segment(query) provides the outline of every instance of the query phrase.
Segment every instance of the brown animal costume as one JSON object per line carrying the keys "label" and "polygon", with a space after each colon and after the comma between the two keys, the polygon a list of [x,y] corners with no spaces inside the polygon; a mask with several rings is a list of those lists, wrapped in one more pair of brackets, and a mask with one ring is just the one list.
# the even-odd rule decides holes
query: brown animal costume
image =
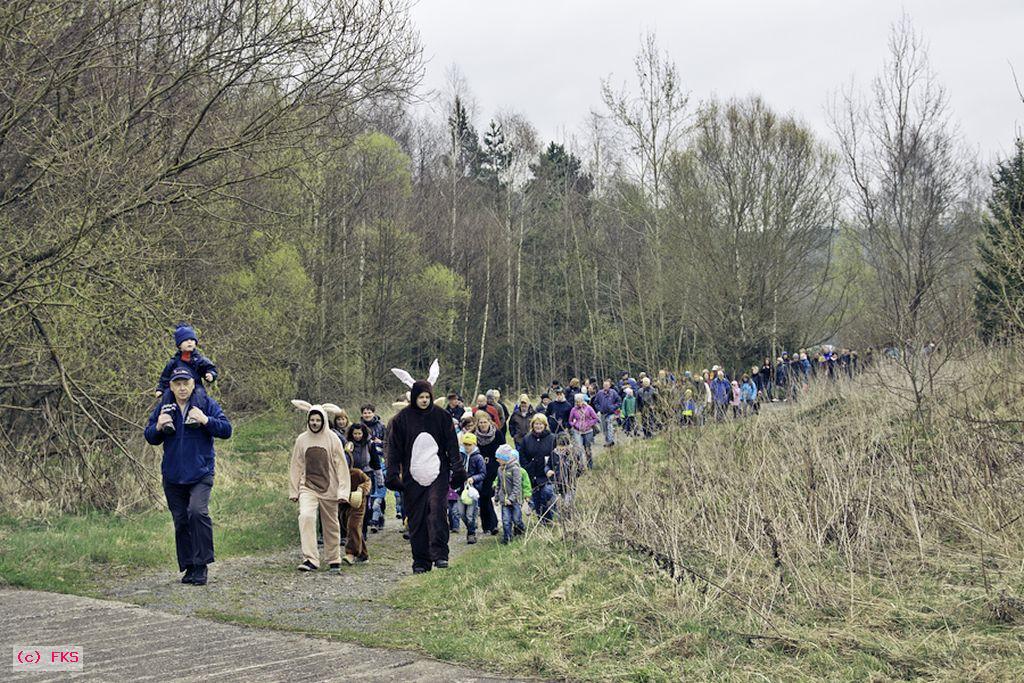
{"label": "brown animal costume", "polygon": [[[323,405],[311,405],[302,401],[293,401],[294,406],[307,412],[307,429],[297,437],[293,448],[290,469],[289,497],[299,503],[298,519],[302,551],[305,562],[299,568],[304,569],[319,567],[320,561],[316,538],[316,522],[318,509],[323,529],[325,557],[328,563],[337,566],[341,563],[338,503],[349,500],[351,483],[341,442],[329,427],[328,412]],[[315,432],[308,426],[312,415],[320,415],[321,427]]]}
{"label": "brown animal costume", "polygon": [[[439,372],[436,359],[431,367],[429,379],[416,381],[406,371],[393,369],[394,374],[411,387],[411,404],[400,411],[389,424],[386,448],[387,487],[403,494],[404,509],[408,519],[414,573],[429,571],[434,565],[447,568],[449,529],[447,496],[450,474],[452,487],[459,491],[466,479],[466,470],[461,457],[452,420],[445,410],[434,405],[433,386]],[[430,402],[425,409],[418,408],[417,399],[424,393],[430,396]]]}
{"label": "brown animal costume", "polygon": [[349,501],[347,520],[346,547],[346,554],[344,559],[347,564],[361,563],[369,560],[364,535],[364,518],[371,488],[371,481],[368,475],[359,468],[351,467],[349,470],[351,490]]}

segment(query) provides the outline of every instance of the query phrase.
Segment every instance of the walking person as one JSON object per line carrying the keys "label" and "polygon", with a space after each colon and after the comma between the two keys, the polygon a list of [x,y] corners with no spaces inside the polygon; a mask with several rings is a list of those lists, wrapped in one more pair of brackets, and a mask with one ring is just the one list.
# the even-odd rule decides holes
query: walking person
{"label": "walking person", "polygon": [[730,383],[725,379],[724,372],[718,368],[715,379],[711,382],[711,391],[714,404],[714,416],[716,422],[722,422],[726,418],[729,404],[732,398],[732,389]]}
{"label": "walking person", "polygon": [[289,481],[289,499],[299,504],[298,523],[303,562],[297,567],[301,571],[316,571],[320,565],[320,555],[317,547],[316,528],[318,516],[323,530],[324,552],[331,571],[339,571],[341,564],[341,533],[339,517],[339,505],[347,508],[351,490],[349,467],[340,440],[329,428],[327,407],[319,405],[311,405],[307,402],[295,400],[292,405],[306,412],[306,430],[296,438],[292,451]]}
{"label": "walking person", "polygon": [[615,390],[610,379],[604,379],[603,388],[598,391],[594,399],[594,409],[599,416],[599,420],[604,439],[604,445],[609,448],[615,446],[614,434],[615,420],[620,411],[621,397]]}
{"label": "walking person", "polygon": [[554,487],[548,477],[549,462],[556,444],[555,436],[550,432],[546,416],[537,413],[530,423],[530,432],[522,440],[520,450],[520,463],[528,475],[532,489],[532,496],[533,509],[542,524],[547,524],[553,519]]}
{"label": "walking person", "polygon": [[497,535],[498,521],[493,502],[493,484],[499,465],[496,456],[497,449],[502,443],[499,438],[500,433],[491,419],[490,414],[485,410],[479,410],[474,417],[476,421],[473,433],[476,438],[476,444],[484,461],[485,473],[482,485],[478,489],[480,495],[479,500],[479,506],[481,527],[485,534]]}
{"label": "walking person", "polygon": [[644,377],[641,382],[637,398],[637,403],[640,419],[642,432],[645,438],[651,437],[656,429],[657,419],[657,404],[659,396],[659,392],[657,388],[652,385],[649,377]]}
{"label": "walking person", "polygon": [[636,432],[636,418],[638,411],[638,402],[631,387],[627,386],[624,389],[624,394],[621,407],[621,415],[623,432],[629,436],[634,436]]}
{"label": "walking person", "polygon": [[577,444],[586,454],[587,465],[588,469],[593,469],[593,449],[594,435],[593,430],[599,419],[593,408],[586,403],[585,396],[579,392],[575,397],[575,405],[570,413],[569,422],[572,429],[572,435]]}
{"label": "walking person", "polygon": [[[449,556],[449,523],[447,497],[449,485],[459,491],[465,482],[466,476],[451,417],[444,409],[434,405],[433,386],[437,373],[436,361],[431,367],[430,380],[412,381],[410,388],[411,403],[392,418],[387,431],[388,435],[385,450],[387,478],[386,484],[389,489],[402,492],[411,545],[413,573],[429,572],[433,567],[447,568]],[[412,379],[408,372],[395,372],[405,381]]]}
{"label": "walking person", "polygon": [[215,466],[214,438],[229,439],[232,433],[232,425],[217,403],[204,392],[201,396],[195,395],[195,381],[189,368],[177,367],[169,374],[169,389],[175,403],[157,405],[150,417],[144,432],[145,440],[152,445],[163,445],[161,472],[164,492],[174,525],[176,553],[179,571],[185,572],[180,582],[199,586],[206,585],[208,577],[208,565],[214,562],[213,527],[209,512],[209,501],[214,482]]}
{"label": "walking person", "polygon": [[480,508],[479,501],[479,491],[483,486],[486,470],[484,460],[477,447],[477,439],[475,434],[470,431],[464,431],[460,437],[463,461],[467,471],[467,486],[471,485],[477,492],[477,497],[467,496],[465,492],[461,492],[457,509],[460,519],[465,523],[467,534],[466,540],[467,544],[476,544],[477,521]]}

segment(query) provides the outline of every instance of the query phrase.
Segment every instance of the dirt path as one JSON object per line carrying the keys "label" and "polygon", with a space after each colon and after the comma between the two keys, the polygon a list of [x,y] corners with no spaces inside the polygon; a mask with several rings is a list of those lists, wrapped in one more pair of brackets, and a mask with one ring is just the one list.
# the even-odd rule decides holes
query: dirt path
{"label": "dirt path", "polygon": [[[407,541],[402,538],[400,522],[392,518],[381,533],[369,534],[368,545],[371,561],[362,565],[344,566],[339,574],[332,574],[323,569],[314,573],[299,572],[296,568],[301,561],[296,530],[296,545],[294,549],[269,555],[219,560],[210,566],[209,584],[203,588],[179,584],[180,575],[171,565],[165,570],[138,575],[112,577],[103,589],[102,596],[176,614],[241,621],[254,625],[318,634],[379,631],[394,618],[394,611],[382,600],[402,579],[411,575],[411,557]],[[450,545],[452,563],[467,549],[464,532],[452,535]],[[481,543],[494,542],[491,538],[481,537]]]}
{"label": "dirt path", "polygon": [[[387,627],[398,615],[384,600],[400,581],[412,575],[409,545],[402,537],[400,522],[391,517],[382,532],[368,536],[369,564],[343,567],[340,574],[299,572],[296,568],[301,559],[296,532],[295,548],[267,555],[221,559],[211,565],[207,587],[183,585],[170,557],[166,568],[142,573],[128,571],[99,577],[101,600],[33,591],[0,590],[0,644],[74,644],[85,648],[85,677],[97,680],[275,680],[348,680],[352,679],[457,681],[498,680],[480,672],[435,661],[414,653],[363,647],[339,642],[359,633],[377,633],[387,643]],[[478,546],[466,546],[464,528],[450,538],[450,558],[454,565],[462,554],[497,542],[497,537],[480,534]],[[597,445],[595,456],[605,450]]]}
{"label": "dirt path", "polygon": [[[253,625],[318,635],[381,631],[397,615],[383,600],[401,580],[412,575],[410,549],[402,536],[400,522],[389,513],[384,531],[368,535],[369,564],[342,567],[340,575],[330,574],[324,568],[315,573],[298,572],[296,568],[301,561],[297,529],[294,549],[268,555],[223,559],[211,565],[208,585],[200,588],[180,584],[171,558],[165,570],[103,577],[102,597],[181,615],[237,621]],[[464,526],[459,533],[452,533],[449,545],[451,562],[456,563],[462,553],[497,542],[497,538],[480,533],[478,546],[466,546]],[[595,442],[595,460],[603,457],[604,448]]]}

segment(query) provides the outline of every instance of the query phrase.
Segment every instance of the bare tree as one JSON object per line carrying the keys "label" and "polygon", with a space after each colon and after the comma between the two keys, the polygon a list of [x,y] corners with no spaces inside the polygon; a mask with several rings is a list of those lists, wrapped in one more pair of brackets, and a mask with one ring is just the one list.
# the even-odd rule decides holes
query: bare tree
{"label": "bare tree", "polygon": [[[138,457],[129,441],[149,390],[151,359],[146,355],[171,321],[169,310],[188,316],[200,303],[190,283],[216,271],[211,256],[239,230],[237,222],[221,220],[218,210],[229,204],[263,209],[246,196],[245,187],[270,180],[314,154],[327,126],[340,126],[374,98],[408,96],[421,78],[420,48],[404,0],[241,0],[217,3],[169,3],[161,0],[63,1],[16,0],[0,5],[0,81],[0,219],[6,243],[0,257],[0,428],[0,456],[16,463],[25,479],[50,479],[72,503],[83,501],[108,506],[138,495]],[[111,353],[101,340],[117,328],[117,373],[95,359]],[[73,452],[73,459],[21,459],[19,453]],[[117,453],[125,467],[111,466],[110,452]],[[110,494],[120,476],[128,486]],[[305,213],[308,229],[317,213]]]}
{"label": "bare tree", "polygon": [[864,259],[878,283],[882,300],[876,302],[877,323],[888,344],[899,349],[899,364],[909,378],[914,405],[920,416],[933,381],[957,345],[969,316],[965,288],[969,281],[969,265],[978,214],[974,173],[949,116],[948,96],[928,64],[926,49],[906,16],[891,29],[888,60],[881,74],[874,79],[866,99],[846,91],[832,116],[852,190],[850,205]]}
{"label": "bare tree", "polygon": [[757,97],[721,104],[710,102],[701,109],[691,146],[674,157],[669,182],[670,224],[680,239],[666,246],[674,271],[688,273],[687,287],[701,304],[688,311],[699,328],[717,340],[717,350],[732,362],[754,357],[769,347],[774,357],[782,342],[806,345],[829,338],[830,283],[836,275],[832,266],[832,243],[840,219],[836,158],[806,128],[790,117],[778,116]]}
{"label": "bare tree", "polygon": [[[648,349],[654,347],[652,339],[664,339],[667,328],[665,309],[665,281],[663,251],[664,242],[662,212],[665,176],[671,154],[677,149],[690,124],[689,99],[676,66],[669,56],[659,51],[655,34],[649,32],[642,41],[641,48],[634,61],[634,69],[638,90],[634,95],[623,89],[617,92],[608,79],[602,82],[601,95],[610,116],[620,127],[633,154],[632,176],[639,185],[651,208],[648,215],[646,240],[647,254],[653,274],[653,284],[647,288],[641,302],[646,312],[641,315],[644,320],[650,318],[655,330],[645,335]],[[645,363],[652,365],[660,361],[649,353]]]}

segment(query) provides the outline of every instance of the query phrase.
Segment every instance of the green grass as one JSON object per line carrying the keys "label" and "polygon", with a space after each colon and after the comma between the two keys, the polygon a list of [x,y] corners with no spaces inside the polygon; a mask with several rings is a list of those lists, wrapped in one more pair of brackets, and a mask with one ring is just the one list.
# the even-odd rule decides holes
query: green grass
{"label": "green grass", "polygon": [[[449,570],[408,578],[387,600],[404,614],[381,633],[356,636],[362,644],[397,646],[421,651],[439,659],[480,666],[497,673],[577,680],[765,680],[838,680],[843,681],[928,679],[1021,680],[1024,664],[1018,628],[993,623],[988,607],[968,578],[935,571],[919,575],[915,589],[893,593],[884,582],[857,577],[858,604],[834,612],[797,606],[776,610],[771,617],[778,631],[764,622],[751,624],[746,607],[699,580],[676,581],[649,560],[618,549],[585,547],[565,541],[557,529],[539,531],[507,547],[488,543],[460,557]],[[821,582],[848,581],[849,577],[821,573]]]}
{"label": "green grass", "polygon": [[[173,524],[165,505],[124,515],[99,512],[62,516],[42,523],[0,516],[0,580],[16,586],[60,592],[96,595],[105,575],[135,573],[145,569],[174,566]],[[269,552],[295,545],[295,507],[287,498],[287,477],[291,428],[280,417],[250,419],[237,425],[232,440],[217,443],[217,476],[210,504],[216,552],[220,558]]]}

